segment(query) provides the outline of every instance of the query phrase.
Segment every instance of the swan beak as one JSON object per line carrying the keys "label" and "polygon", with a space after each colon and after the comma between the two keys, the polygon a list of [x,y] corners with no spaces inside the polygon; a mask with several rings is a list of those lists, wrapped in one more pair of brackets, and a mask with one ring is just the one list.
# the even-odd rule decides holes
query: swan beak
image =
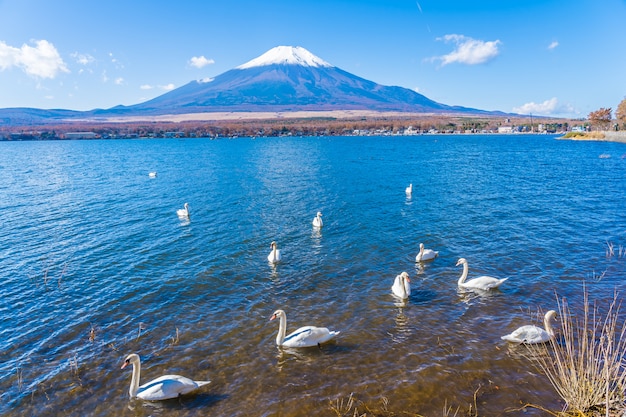
{"label": "swan beak", "polygon": [[127,359],[123,364],[120,369],[123,369],[130,363]]}
{"label": "swan beak", "polygon": [[270,321],[271,321],[275,319],[276,318],[276,314],[273,314],[270,318],[269,322]]}

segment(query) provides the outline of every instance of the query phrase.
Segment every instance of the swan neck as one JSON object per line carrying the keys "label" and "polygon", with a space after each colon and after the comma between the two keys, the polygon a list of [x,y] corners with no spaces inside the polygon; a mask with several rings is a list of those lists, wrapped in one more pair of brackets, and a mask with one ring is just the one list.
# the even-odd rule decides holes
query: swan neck
{"label": "swan neck", "polygon": [[402,277],[401,280],[401,289],[403,297],[404,298],[408,298],[407,286],[407,282],[405,277]]}
{"label": "swan neck", "polygon": [[554,336],[554,331],[549,317],[544,317],[544,326],[547,333],[552,337]]}
{"label": "swan neck", "polygon": [[140,362],[135,362],[132,364],[133,368],[131,381],[130,385],[129,392],[131,398],[135,398],[137,394],[139,386],[140,374]]}
{"label": "swan neck", "polygon": [[467,263],[463,263],[463,271],[461,276],[458,281],[458,285],[460,285],[464,283],[468,275],[468,265]]}
{"label": "swan neck", "polygon": [[278,346],[282,346],[286,333],[286,316],[283,314],[279,316],[279,330],[276,339],[276,343]]}

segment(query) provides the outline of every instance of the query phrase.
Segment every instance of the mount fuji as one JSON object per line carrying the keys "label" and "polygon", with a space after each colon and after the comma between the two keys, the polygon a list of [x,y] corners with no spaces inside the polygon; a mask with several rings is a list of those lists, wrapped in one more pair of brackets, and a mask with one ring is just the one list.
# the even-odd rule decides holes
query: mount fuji
{"label": "mount fuji", "polygon": [[389,111],[404,112],[494,114],[486,111],[438,103],[410,89],[394,86],[384,86],[357,76],[332,65],[302,47],[276,46],[262,55],[209,80],[194,81],[148,101],[132,106],[118,106],[109,110],[119,115],[128,114],[154,115],[211,112],[251,112],[260,111],[269,112],[351,110]]}
{"label": "mount fuji", "polygon": [[438,103],[412,90],[396,86],[384,86],[349,73],[327,62],[301,47],[277,46],[258,57],[210,79],[194,81],[150,100],[134,105],[82,111],[23,108],[0,109],[0,120],[12,124],[43,123],[56,121],[89,120],[123,117],[146,118],[153,116],[219,112],[285,112],[308,111],[363,110],[378,112],[388,112],[483,115],[492,116],[506,114],[502,112],[487,111]]}

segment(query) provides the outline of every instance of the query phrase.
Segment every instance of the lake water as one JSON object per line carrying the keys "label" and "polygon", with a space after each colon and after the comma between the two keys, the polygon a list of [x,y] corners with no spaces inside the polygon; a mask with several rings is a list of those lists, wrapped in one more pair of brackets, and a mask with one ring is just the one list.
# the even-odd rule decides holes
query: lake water
{"label": "lake water", "polygon": [[[557,411],[562,405],[549,382],[521,356],[524,351],[499,339],[522,324],[539,323],[542,312],[556,307],[557,294],[575,307],[582,299],[585,282],[592,300],[605,300],[624,288],[626,260],[618,251],[626,246],[626,144],[564,141],[548,135],[426,135],[411,137],[359,137],[13,142],[0,142],[0,414],[7,416],[55,415],[94,416],[333,416],[328,404],[351,396],[362,402],[359,410],[380,408],[385,397],[390,411],[441,417],[444,404],[465,411],[476,402],[480,415],[542,415],[536,410],[510,411],[530,402]],[[129,400],[130,369],[119,369],[126,355],[133,351],[142,357],[142,382],[170,372],[212,382],[195,395],[158,403]],[[332,344],[301,350],[279,349],[274,343],[279,324],[268,319],[277,308],[286,310],[288,331],[310,323],[342,332]],[[459,257],[468,259],[470,276],[487,275],[510,279],[489,295],[458,291]],[[390,294],[394,277],[404,270],[410,274],[413,293],[404,306]],[[422,265],[414,262],[420,243],[439,252],[438,259]],[[273,267],[267,260],[271,241],[276,241],[284,259]],[[315,231],[310,223],[318,210],[323,213],[324,227]],[[188,201],[190,221],[179,219],[175,213]],[[414,185],[411,198],[404,194],[409,182]],[[607,256],[608,244],[614,244],[615,256]]]}

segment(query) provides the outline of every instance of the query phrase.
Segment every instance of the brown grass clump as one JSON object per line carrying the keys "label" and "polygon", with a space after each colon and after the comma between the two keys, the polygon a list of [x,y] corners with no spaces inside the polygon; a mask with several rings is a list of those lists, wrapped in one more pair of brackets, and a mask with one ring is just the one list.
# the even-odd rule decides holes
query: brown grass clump
{"label": "brown grass clump", "polygon": [[624,391],[626,387],[626,365],[623,361],[626,354],[626,326],[620,316],[621,303],[616,292],[612,301],[605,307],[590,303],[585,289],[581,316],[573,314],[565,297],[559,302],[557,297],[558,311],[562,329],[559,335],[546,344],[528,346],[527,356],[550,381],[558,394],[565,402],[564,410],[558,415],[583,416],[607,416],[622,415],[626,409]]}

